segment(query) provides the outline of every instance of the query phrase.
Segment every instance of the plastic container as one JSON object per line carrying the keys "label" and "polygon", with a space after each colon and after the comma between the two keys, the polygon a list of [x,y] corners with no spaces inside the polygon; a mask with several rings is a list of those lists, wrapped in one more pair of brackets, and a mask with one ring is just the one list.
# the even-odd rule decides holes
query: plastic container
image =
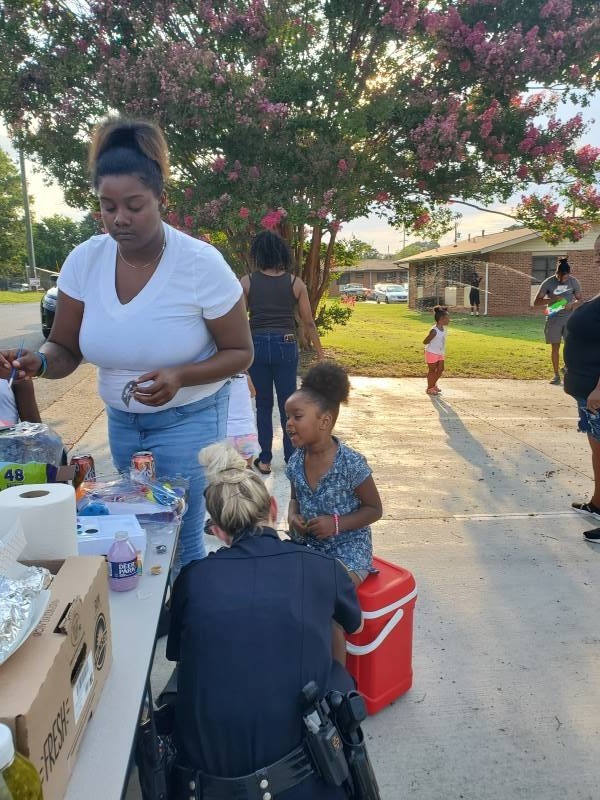
{"label": "plastic container", "polygon": [[[42,785],[38,772],[30,761],[15,751],[11,731],[6,725],[0,724],[0,771],[10,800],[43,800]],[[0,797],[6,797],[6,790],[3,795],[4,788],[0,782]]]}
{"label": "plastic container", "polygon": [[347,669],[356,680],[358,689],[364,697],[369,714],[374,714],[410,689],[413,677],[412,668],[413,613],[417,595],[415,579],[410,572],[390,562],[374,557],[373,564],[380,573],[371,575],[358,588],[358,598],[363,611],[364,627],[360,633],[347,637]]}
{"label": "plastic container", "polygon": [[14,800],[9,790],[3,777],[0,771],[0,800]]}
{"label": "plastic container", "polygon": [[109,585],[113,591],[128,591],[136,588],[139,581],[137,551],[130,541],[127,531],[116,531],[115,539],[107,554]]}

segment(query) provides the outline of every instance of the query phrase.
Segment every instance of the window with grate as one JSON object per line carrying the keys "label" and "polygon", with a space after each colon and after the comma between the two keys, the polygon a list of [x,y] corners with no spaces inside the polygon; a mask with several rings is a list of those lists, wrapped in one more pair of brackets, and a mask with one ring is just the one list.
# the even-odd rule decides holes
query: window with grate
{"label": "window with grate", "polygon": [[556,257],[552,256],[532,256],[532,284],[541,284],[543,280],[555,273],[556,269]]}
{"label": "window with grate", "polygon": [[422,287],[425,285],[425,281],[427,273],[427,266],[418,266],[416,269],[416,283],[417,287]]}

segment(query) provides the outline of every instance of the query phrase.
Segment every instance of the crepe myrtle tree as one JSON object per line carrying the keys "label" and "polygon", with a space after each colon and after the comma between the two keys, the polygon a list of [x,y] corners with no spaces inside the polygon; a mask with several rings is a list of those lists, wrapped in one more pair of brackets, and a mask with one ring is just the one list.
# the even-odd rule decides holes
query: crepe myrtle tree
{"label": "crepe myrtle tree", "polygon": [[0,12],[0,112],[17,142],[57,178],[72,205],[84,207],[91,203],[84,159],[92,125],[109,112],[155,119],[167,132],[173,165],[168,222],[222,244],[239,270],[247,269],[250,237],[264,227],[280,231],[292,245],[296,270],[306,282],[314,310],[326,290],[334,267],[335,244],[343,223],[373,212],[435,240],[453,223],[453,200],[481,206],[523,193],[515,217],[540,231],[549,241],[580,238],[588,222],[599,218],[600,198],[595,183],[600,161],[600,149],[579,145],[584,129],[581,115],[559,119],[561,101],[585,107],[598,87],[600,24],[596,0],[302,0],[141,1],[4,0]]}

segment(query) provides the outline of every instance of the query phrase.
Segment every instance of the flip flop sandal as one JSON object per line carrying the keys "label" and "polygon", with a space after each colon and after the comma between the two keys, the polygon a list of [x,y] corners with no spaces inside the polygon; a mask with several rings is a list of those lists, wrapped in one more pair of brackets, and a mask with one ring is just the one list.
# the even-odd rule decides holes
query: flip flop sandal
{"label": "flip flop sandal", "polygon": [[254,467],[256,468],[259,473],[263,475],[267,475],[271,474],[271,468],[269,464],[261,463],[257,457],[253,462]]}

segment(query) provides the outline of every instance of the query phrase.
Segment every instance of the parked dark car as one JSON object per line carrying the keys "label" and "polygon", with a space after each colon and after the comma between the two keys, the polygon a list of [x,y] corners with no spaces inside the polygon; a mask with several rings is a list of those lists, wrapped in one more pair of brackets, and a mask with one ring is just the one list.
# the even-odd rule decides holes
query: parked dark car
{"label": "parked dark car", "polygon": [[367,299],[368,289],[361,284],[351,283],[339,287],[340,296],[345,297],[354,297],[358,300],[363,300]]}
{"label": "parked dark car", "polygon": [[50,333],[54,319],[58,294],[58,289],[56,284],[46,291],[41,300],[40,305],[41,324],[43,336],[47,338]]}

